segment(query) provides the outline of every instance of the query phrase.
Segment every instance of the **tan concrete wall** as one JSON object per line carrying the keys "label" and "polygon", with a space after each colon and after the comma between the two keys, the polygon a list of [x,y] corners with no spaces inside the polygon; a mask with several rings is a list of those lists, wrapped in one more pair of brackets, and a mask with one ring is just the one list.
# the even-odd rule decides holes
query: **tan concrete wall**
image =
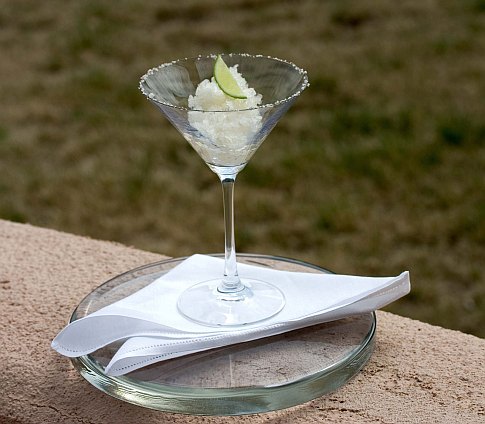
{"label": "tan concrete wall", "polygon": [[162,413],[127,404],[103,394],[86,382],[73,368],[69,360],[50,350],[50,341],[66,323],[72,311],[82,298],[105,280],[131,268],[161,259],[160,255],[137,250],[113,243],[98,241],[30,226],[0,221],[0,423],[75,423],[80,424],[123,423],[221,423],[225,422],[290,423],[485,423],[485,340],[383,312],[378,312],[377,348],[368,365],[357,377],[336,392],[296,407],[271,413],[235,418],[194,417]]}

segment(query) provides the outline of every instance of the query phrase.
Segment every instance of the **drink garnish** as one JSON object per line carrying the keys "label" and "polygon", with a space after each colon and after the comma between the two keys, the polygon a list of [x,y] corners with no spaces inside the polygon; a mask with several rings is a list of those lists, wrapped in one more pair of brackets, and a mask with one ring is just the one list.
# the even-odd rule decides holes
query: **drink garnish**
{"label": "drink garnish", "polygon": [[230,70],[220,55],[218,55],[214,65],[214,78],[217,84],[222,91],[229,96],[238,99],[248,99],[244,92],[238,84],[236,80],[232,75]]}

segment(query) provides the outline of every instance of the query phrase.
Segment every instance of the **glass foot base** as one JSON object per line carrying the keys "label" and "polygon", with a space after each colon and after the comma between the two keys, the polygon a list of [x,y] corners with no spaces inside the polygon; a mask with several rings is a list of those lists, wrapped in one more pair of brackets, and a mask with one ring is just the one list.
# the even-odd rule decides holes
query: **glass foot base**
{"label": "glass foot base", "polygon": [[177,306],[182,315],[201,324],[211,326],[238,326],[263,321],[277,314],[283,309],[285,302],[284,294],[276,287],[263,281],[251,279],[241,279],[245,289],[232,293],[224,293],[217,291],[221,283],[220,278],[200,283],[189,288],[180,296]]}

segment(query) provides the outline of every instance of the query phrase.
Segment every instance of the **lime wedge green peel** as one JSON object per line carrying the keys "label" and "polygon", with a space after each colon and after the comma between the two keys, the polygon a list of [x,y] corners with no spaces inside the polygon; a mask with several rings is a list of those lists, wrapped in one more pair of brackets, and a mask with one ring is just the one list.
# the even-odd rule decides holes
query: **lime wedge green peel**
{"label": "lime wedge green peel", "polygon": [[217,56],[214,67],[214,77],[220,89],[226,94],[231,97],[238,99],[246,99],[247,97],[237,83],[237,82],[232,75],[228,67],[225,63],[220,55]]}

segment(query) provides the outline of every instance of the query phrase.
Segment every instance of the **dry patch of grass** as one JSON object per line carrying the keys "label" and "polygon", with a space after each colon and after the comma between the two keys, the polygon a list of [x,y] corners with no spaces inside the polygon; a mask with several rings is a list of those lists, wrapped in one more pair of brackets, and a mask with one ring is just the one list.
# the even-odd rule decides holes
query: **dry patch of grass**
{"label": "dry patch of grass", "polygon": [[175,2],[124,0],[114,3],[106,0],[76,2],[24,0],[2,6],[0,13],[0,93],[2,97],[0,120],[0,217],[117,241],[175,256],[222,250],[221,195],[217,180],[182,138],[137,91],[137,80],[146,69],[169,59],[211,52],[244,51],[288,58],[308,70],[312,84],[270,136],[238,179],[236,190],[237,238],[239,250],[300,258],[343,273],[386,275],[410,269],[413,281],[412,294],[388,308],[399,313],[485,337],[485,274],[482,266],[485,255],[485,183],[485,108],[482,97],[485,92],[485,9],[483,1],[330,1],[304,0],[297,2],[240,0],[224,3],[215,0]]}

